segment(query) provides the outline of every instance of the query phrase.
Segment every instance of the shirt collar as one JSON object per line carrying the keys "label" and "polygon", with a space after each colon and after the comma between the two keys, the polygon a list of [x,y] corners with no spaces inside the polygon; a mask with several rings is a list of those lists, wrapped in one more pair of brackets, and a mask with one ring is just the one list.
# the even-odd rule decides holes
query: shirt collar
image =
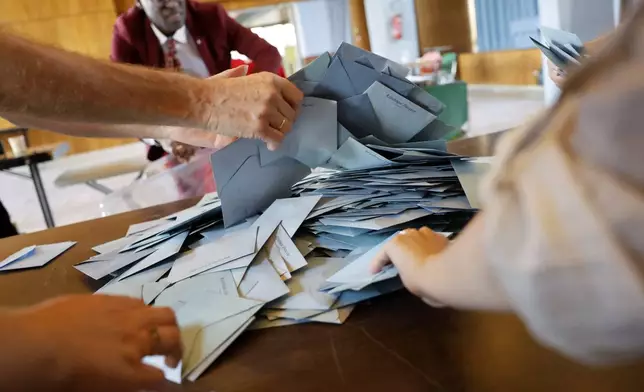
{"label": "shirt collar", "polygon": [[179,43],[184,44],[188,43],[188,34],[187,29],[185,25],[183,26],[174,33],[172,37],[168,37],[163,33],[152,23],[151,24],[152,29],[160,44],[163,45],[167,42],[169,38],[172,38]]}

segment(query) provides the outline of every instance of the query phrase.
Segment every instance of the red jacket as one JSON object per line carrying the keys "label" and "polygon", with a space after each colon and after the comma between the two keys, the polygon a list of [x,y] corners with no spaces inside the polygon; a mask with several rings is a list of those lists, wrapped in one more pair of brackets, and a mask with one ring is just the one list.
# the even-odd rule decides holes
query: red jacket
{"label": "red jacket", "polygon": [[[190,34],[196,43],[202,58],[211,75],[224,71],[231,67],[231,51],[235,50],[249,57],[253,62],[255,71],[265,71],[277,73],[281,66],[281,57],[277,49],[248,29],[238,23],[228,15],[222,6],[216,3],[201,3],[197,1],[187,0],[186,26]],[[162,49],[151,27],[150,21],[142,10],[135,6],[119,17],[115,23],[112,44],[111,57],[112,61],[162,68],[164,67],[164,57]]]}

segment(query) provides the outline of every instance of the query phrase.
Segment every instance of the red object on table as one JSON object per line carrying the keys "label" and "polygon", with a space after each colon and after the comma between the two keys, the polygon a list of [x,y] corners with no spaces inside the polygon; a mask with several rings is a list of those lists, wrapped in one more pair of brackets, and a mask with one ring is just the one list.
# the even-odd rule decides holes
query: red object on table
{"label": "red object on table", "polygon": [[[235,68],[244,65],[249,65],[248,74],[252,74],[254,71],[253,72],[254,65],[252,61],[247,61],[249,62],[239,59],[232,59],[231,62],[231,68]],[[282,77],[286,77],[284,67],[280,66],[276,74]]]}

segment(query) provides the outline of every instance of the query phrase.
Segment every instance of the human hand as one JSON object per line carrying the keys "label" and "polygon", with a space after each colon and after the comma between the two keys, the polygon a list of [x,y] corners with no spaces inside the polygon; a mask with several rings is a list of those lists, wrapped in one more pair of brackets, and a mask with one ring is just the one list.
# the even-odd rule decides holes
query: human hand
{"label": "human hand", "polygon": [[444,236],[440,235],[425,227],[419,230],[413,229],[408,229],[401,232],[388,242],[374,259],[371,265],[371,270],[374,274],[379,272],[382,268],[388,264],[393,264],[397,269],[405,287],[411,292],[420,297],[423,277],[422,268],[431,256],[441,252],[448,246],[449,242]]}
{"label": "human hand", "polygon": [[550,61],[548,60],[547,65],[548,63],[548,73],[551,80],[560,88],[562,87],[565,81],[567,76],[565,71],[555,65]]}
{"label": "human hand", "polygon": [[171,150],[172,154],[177,158],[179,162],[185,163],[189,162],[192,157],[196,154],[198,148],[181,142],[171,141]]}
{"label": "human hand", "polygon": [[[161,391],[167,386],[163,373],[159,370],[142,364],[142,357],[149,355],[167,355],[168,366],[176,367],[182,356],[180,334],[173,311],[167,308],[156,308],[145,306],[141,301],[128,298],[94,295],[90,296],[68,296],[48,301],[34,307],[14,312],[12,316],[16,329],[24,339],[24,351],[15,355],[30,355],[41,353],[50,361],[65,388],[59,389],[71,392],[79,391],[110,392],[114,391],[131,392],[144,390]],[[52,385],[51,390],[60,390]]]}
{"label": "human hand", "polygon": [[221,136],[261,139],[267,143],[268,149],[276,149],[286,134],[290,131],[295,120],[297,111],[303,98],[302,92],[289,81],[271,73],[264,72],[241,77],[246,74],[248,67],[244,66],[224,72],[207,80],[212,86],[215,95],[211,113],[207,123],[206,128]]}

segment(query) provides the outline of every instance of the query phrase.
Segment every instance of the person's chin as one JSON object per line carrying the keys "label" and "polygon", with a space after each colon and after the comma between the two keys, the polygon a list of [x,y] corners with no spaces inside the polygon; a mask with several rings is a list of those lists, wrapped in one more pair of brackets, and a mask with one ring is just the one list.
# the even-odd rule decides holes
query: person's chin
{"label": "person's chin", "polygon": [[173,16],[165,20],[165,24],[170,28],[175,31],[179,29],[185,25],[185,19],[183,16],[177,15],[178,16]]}

